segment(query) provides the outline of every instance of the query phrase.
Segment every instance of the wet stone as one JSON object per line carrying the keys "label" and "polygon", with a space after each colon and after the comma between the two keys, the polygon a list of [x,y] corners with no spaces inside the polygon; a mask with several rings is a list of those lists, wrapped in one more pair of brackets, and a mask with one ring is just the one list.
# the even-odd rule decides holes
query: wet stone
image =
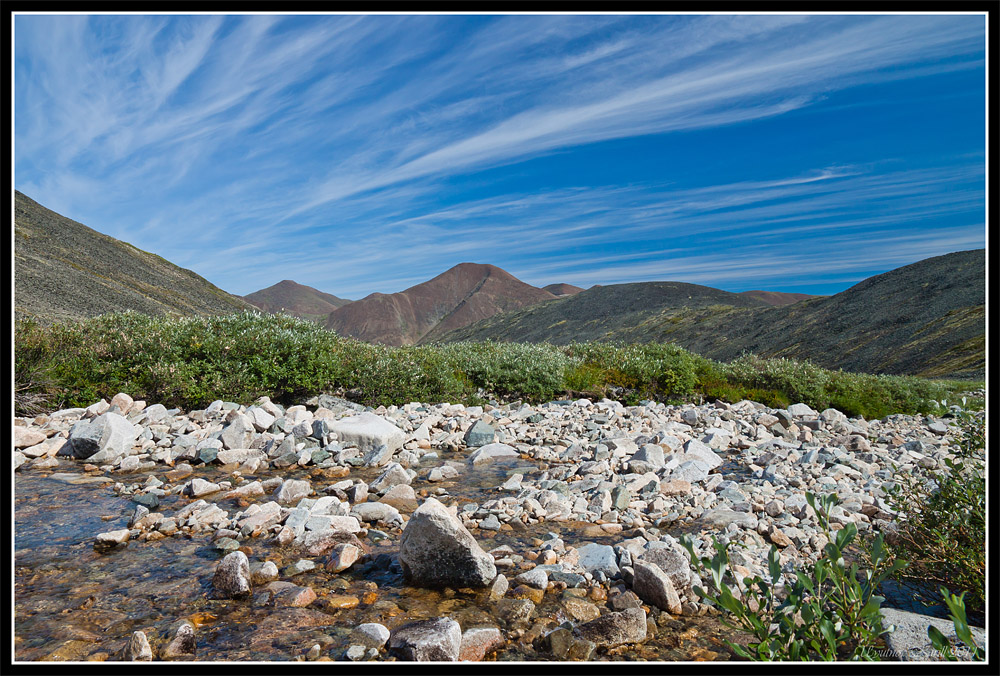
{"label": "wet stone", "polygon": [[409,661],[457,661],[460,652],[462,636],[460,625],[450,618],[438,618],[417,621],[406,624],[392,632],[388,644],[390,653],[401,659]]}

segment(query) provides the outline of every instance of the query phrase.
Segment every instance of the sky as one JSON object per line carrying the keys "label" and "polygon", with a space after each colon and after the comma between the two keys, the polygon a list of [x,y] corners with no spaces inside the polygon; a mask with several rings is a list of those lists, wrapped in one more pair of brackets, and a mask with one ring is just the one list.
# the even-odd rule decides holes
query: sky
{"label": "sky", "polygon": [[985,16],[979,15],[315,15],[18,15],[13,22],[14,183],[17,189],[52,210],[194,271],[225,290],[243,296],[288,278],[347,299],[400,291],[462,262],[491,263],[536,286],[560,282],[582,286],[643,281],[681,281],[737,291],[762,289],[831,295],[875,274],[937,255],[985,246],[986,115]]}

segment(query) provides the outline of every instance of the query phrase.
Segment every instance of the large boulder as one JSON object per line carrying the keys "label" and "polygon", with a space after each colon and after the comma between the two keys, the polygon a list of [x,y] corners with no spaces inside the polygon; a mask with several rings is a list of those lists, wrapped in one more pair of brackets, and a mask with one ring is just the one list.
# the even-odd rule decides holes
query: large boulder
{"label": "large boulder", "polygon": [[462,638],[462,631],[458,622],[447,617],[411,622],[400,627],[391,634],[388,644],[390,654],[407,661],[457,661],[460,653]]}
{"label": "large boulder", "polygon": [[134,442],[141,432],[140,428],[116,413],[105,413],[88,422],[83,420],[75,424],[70,432],[67,445],[73,456],[80,459],[87,459],[93,464],[109,464],[129,453]]}
{"label": "large boulder", "polygon": [[372,451],[383,445],[387,447],[390,453],[394,452],[402,447],[405,436],[402,430],[392,423],[377,415],[365,412],[360,415],[334,421],[331,425],[331,431],[335,432],[341,445],[347,447],[353,446],[365,451]]}
{"label": "large boulder", "polygon": [[46,434],[40,430],[15,425],[13,428],[14,434],[14,447],[18,449],[28,448],[36,445],[46,440]]}
{"label": "large boulder", "polygon": [[400,538],[399,559],[404,575],[412,584],[429,587],[486,587],[496,576],[496,569],[492,557],[483,550],[457,517],[434,498],[428,498],[411,516]]}

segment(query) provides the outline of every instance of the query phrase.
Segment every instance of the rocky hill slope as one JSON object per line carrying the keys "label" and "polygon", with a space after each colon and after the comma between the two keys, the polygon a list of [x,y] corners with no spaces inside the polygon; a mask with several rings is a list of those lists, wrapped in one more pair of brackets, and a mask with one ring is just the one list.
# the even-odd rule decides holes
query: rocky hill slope
{"label": "rocky hill slope", "polygon": [[368,341],[398,346],[433,340],[447,332],[502,312],[515,310],[556,298],[553,294],[522,282],[496,266],[471,263],[462,263],[428,281],[394,294],[375,293],[331,312],[325,326],[341,335]]}
{"label": "rocky hill slope", "polygon": [[[730,361],[745,352],[810,360],[826,368],[879,373],[982,378],[985,370],[985,249],[953,253],[928,259],[868,279],[834,296],[811,298],[791,305],[773,306],[745,294],[731,294],[713,289],[690,296],[656,293],[667,282],[602,286],[539,307],[496,316],[441,337],[444,342],[461,340],[546,341],[561,345],[576,340],[618,340],[628,342],[673,342],[707,357]],[[704,290],[709,287],[674,284]]]}
{"label": "rocky hill slope", "polygon": [[14,231],[15,253],[15,317],[20,318],[31,317],[43,323],[79,319],[115,311],[131,310],[152,315],[215,315],[256,309],[253,305],[218,288],[194,272],[179,267],[158,256],[101,233],[48,209],[16,190]]}
{"label": "rocky hill slope", "polygon": [[273,313],[283,312],[298,317],[324,323],[329,313],[351,302],[353,302],[290,280],[284,280],[276,284],[242,297],[266,313]]}

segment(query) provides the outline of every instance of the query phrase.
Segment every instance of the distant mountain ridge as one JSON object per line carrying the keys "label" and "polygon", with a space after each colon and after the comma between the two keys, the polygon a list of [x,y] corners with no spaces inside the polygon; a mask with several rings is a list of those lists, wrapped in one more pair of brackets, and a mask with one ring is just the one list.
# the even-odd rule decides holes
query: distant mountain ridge
{"label": "distant mountain ridge", "polygon": [[[877,373],[922,375],[930,377],[983,377],[985,370],[985,250],[981,249],[934,257],[871,277],[840,293],[775,307],[746,294],[732,294],[707,287],[677,284],[671,293],[659,282],[594,287],[576,295],[538,306],[489,318],[442,336],[441,341],[488,340],[566,343],[573,341],[674,342],[706,357],[729,361],[748,351],[764,356],[803,358],[827,368]],[[689,286],[690,298],[682,293]]]}
{"label": "distant mountain ridge", "polygon": [[278,283],[242,297],[265,312],[274,314],[283,311],[288,314],[302,318],[324,322],[331,311],[353,302],[290,280],[284,280]]}
{"label": "distant mountain ridge", "polygon": [[556,283],[554,284],[549,284],[542,288],[547,291],[558,297],[563,296],[574,295],[583,291],[585,289],[570,284],[562,283]]}
{"label": "distant mountain ridge", "polygon": [[514,310],[556,298],[553,294],[523,282],[498,267],[486,264],[461,263],[428,281],[394,294],[375,293],[332,311],[325,326],[339,334],[371,342],[397,346],[432,341],[447,332],[501,312]]}
{"label": "distant mountain ridge", "polygon": [[43,323],[81,319],[111,312],[130,310],[152,315],[188,316],[193,315],[217,315],[256,309],[253,305],[220,289],[192,271],[181,268],[158,256],[101,233],[46,208],[19,191],[15,191],[14,250],[15,295],[15,318],[31,317]]}
{"label": "distant mountain ridge", "polygon": [[741,292],[741,294],[755,298],[773,306],[779,306],[792,304],[807,299],[817,297],[811,294],[755,290]]}

